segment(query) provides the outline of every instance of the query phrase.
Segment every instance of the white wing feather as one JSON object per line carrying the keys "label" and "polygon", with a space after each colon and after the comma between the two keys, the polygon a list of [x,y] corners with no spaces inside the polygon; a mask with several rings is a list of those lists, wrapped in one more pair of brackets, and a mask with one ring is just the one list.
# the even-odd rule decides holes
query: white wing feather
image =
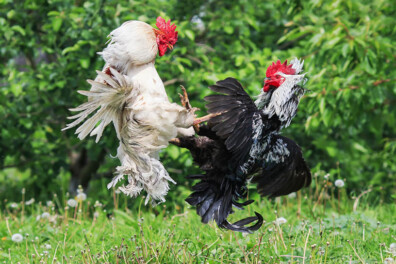
{"label": "white wing feather", "polygon": [[[100,140],[104,129],[109,123],[113,122],[116,128],[118,137],[118,124],[121,114],[126,103],[134,98],[132,84],[128,83],[127,79],[114,69],[109,68],[115,79],[101,71],[97,71],[98,76],[106,83],[91,80],[87,80],[88,83],[92,85],[91,91],[77,91],[82,95],[87,96],[89,101],[75,108],[69,110],[75,112],[81,112],[73,116],[67,118],[70,119],[77,119],[66,126],[63,130],[66,130],[81,124],[76,131],[78,138],[82,140],[88,135],[92,136],[96,135],[96,143]],[[97,110],[98,111],[84,122],[83,122],[88,116]]]}

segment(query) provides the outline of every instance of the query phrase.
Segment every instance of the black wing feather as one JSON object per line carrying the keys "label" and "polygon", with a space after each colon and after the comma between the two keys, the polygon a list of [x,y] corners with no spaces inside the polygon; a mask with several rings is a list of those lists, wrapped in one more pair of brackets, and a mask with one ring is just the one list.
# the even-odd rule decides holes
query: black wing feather
{"label": "black wing feather", "polygon": [[223,94],[210,95],[204,98],[208,103],[206,106],[209,113],[219,113],[221,114],[211,119],[208,124],[218,136],[224,139],[227,150],[234,154],[231,163],[235,166],[240,166],[245,162],[250,149],[253,142],[252,138],[253,134],[253,116],[258,111],[254,103],[250,97],[245,91],[240,83],[235,78],[229,78],[217,82],[216,85],[210,86],[210,90]]}

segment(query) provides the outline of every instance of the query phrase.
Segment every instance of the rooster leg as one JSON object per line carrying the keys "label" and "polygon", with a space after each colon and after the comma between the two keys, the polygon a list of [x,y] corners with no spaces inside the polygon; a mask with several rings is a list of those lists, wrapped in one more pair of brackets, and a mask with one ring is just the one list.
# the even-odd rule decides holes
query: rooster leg
{"label": "rooster leg", "polygon": [[[179,98],[180,96],[182,106],[186,108],[187,110],[195,112],[195,111],[200,109],[196,108],[193,108],[190,103],[189,100],[187,92],[184,86],[181,85],[181,90],[182,88],[183,95],[179,93]],[[193,124],[194,129],[197,134],[199,131],[199,123],[197,124]]]}
{"label": "rooster leg", "polygon": [[174,144],[172,145],[180,146],[180,142],[181,143],[179,138],[174,138],[170,140],[169,143]]}
{"label": "rooster leg", "polygon": [[209,114],[205,116],[198,118],[195,119],[193,124],[194,126],[198,125],[203,122],[205,122],[211,119],[212,118],[217,116],[221,114],[222,113],[211,113],[213,114]]}
{"label": "rooster leg", "polygon": [[181,101],[182,106],[184,107],[188,110],[192,109],[192,107],[189,101],[188,95],[184,86],[181,85],[181,90],[182,88],[183,95],[179,93],[179,94]]}

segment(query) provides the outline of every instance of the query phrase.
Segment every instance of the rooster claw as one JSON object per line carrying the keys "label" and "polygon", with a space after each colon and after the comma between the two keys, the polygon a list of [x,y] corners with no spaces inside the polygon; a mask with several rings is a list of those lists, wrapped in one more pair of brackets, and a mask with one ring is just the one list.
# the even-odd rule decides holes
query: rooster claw
{"label": "rooster claw", "polygon": [[183,95],[179,93],[179,98],[180,96],[182,106],[186,108],[188,110],[192,109],[192,107],[189,101],[188,95],[186,90],[185,87],[181,85],[181,90],[182,88]]}
{"label": "rooster claw", "polygon": [[[188,111],[193,113],[193,114],[200,109],[195,107],[192,107],[189,101],[188,95],[186,90],[184,86],[182,85],[180,86],[183,93],[184,94],[180,94],[179,92],[179,96],[181,101],[182,106],[186,108]],[[199,131],[199,124],[193,124],[194,129],[197,134]]]}

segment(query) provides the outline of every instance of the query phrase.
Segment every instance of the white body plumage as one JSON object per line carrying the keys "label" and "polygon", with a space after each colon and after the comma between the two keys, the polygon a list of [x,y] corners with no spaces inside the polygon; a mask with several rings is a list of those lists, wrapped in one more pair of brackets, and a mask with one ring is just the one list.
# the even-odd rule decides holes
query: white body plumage
{"label": "white body plumage", "polygon": [[154,201],[163,202],[169,188],[168,181],[174,182],[159,160],[159,151],[167,146],[170,139],[176,137],[178,133],[185,134],[194,134],[192,127],[194,116],[192,112],[174,103],[169,102],[163,83],[155,68],[154,63],[158,50],[154,29],[148,24],[138,21],[129,21],[110,33],[111,39],[108,46],[101,53],[106,63],[102,72],[98,71],[98,75],[95,81],[88,81],[92,86],[90,91],[79,91],[84,95],[88,96],[88,102],[71,111],[82,111],[71,118],[76,120],[68,125],[65,129],[73,127],[80,123],[90,114],[99,109],[95,114],[84,122],[77,130],[80,140],[89,135],[97,135],[96,141],[99,140],[106,125],[113,121],[120,143],[116,154],[122,164],[117,167],[116,175],[109,184],[109,188],[114,187],[127,176],[128,183],[119,189],[126,194],[135,197],[144,189],[147,193],[146,204],[151,196]]}

